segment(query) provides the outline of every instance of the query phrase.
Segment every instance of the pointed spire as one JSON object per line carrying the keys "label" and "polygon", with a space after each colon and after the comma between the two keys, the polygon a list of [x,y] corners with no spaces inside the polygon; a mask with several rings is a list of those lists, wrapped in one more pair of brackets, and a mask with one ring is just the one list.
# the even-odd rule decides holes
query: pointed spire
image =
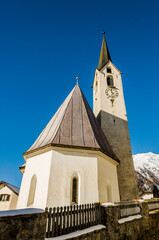
{"label": "pointed spire", "polygon": [[107,64],[109,60],[111,61],[110,53],[109,52],[106,41],[105,37],[105,33],[103,30],[103,39],[101,49],[99,61],[97,69],[100,70]]}

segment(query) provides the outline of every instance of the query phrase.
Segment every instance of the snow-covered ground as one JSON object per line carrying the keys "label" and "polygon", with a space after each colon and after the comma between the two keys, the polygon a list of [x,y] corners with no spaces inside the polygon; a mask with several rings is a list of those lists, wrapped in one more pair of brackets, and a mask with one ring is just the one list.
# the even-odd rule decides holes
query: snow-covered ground
{"label": "snow-covered ground", "polygon": [[105,228],[107,228],[103,225],[95,225],[97,226],[93,226],[82,230],[79,230],[75,232],[60,236],[52,238],[47,238],[44,240],[61,240],[72,239],[74,237],[79,237],[83,235],[84,234],[92,232],[98,230]]}

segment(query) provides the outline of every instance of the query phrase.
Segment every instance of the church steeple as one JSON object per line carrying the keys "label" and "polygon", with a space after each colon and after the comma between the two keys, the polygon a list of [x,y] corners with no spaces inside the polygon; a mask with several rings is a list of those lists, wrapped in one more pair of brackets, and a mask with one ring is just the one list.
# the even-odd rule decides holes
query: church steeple
{"label": "church steeple", "polygon": [[103,40],[100,55],[98,67],[95,71],[94,77],[93,88],[93,105],[94,113],[107,139],[116,155],[120,159],[120,163],[117,169],[118,173],[119,189],[121,200],[134,199],[138,197],[138,192],[135,173],[132,156],[130,139],[127,118],[125,103],[122,84],[121,73],[114,65],[112,62],[106,42],[105,37],[105,33],[103,33]]}
{"label": "church steeple", "polygon": [[105,37],[105,33],[103,30],[103,39],[101,49],[99,61],[97,69],[100,70],[107,64],[109,60],[111,61],[110,53],[109,52]]}

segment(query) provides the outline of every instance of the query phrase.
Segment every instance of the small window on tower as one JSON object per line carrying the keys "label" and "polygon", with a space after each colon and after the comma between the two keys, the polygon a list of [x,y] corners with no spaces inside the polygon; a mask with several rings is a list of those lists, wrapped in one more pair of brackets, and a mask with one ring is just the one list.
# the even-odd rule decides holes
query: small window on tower
{"label": "small window on tower", "polygon": [[110,86],[114,86],[113,78],[114,77],[110,76],[108,77],[107,78],[107,85]]}
{"label": "small window on tower", "polygon": [[111,68],[109,66],[107,69],[107,73],[111,73]]}

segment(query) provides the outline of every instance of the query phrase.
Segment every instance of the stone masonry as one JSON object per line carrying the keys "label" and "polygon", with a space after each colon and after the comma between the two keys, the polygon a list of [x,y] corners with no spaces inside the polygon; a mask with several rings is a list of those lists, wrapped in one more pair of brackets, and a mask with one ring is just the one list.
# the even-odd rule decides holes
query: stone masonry
{"label": "stone masonry", "polygon": [[6,216],[0,217],[0,240],[43,240],[45,239],[46,229],[46,213],[44,212],[42,213],[23,214],[12,216]]}

